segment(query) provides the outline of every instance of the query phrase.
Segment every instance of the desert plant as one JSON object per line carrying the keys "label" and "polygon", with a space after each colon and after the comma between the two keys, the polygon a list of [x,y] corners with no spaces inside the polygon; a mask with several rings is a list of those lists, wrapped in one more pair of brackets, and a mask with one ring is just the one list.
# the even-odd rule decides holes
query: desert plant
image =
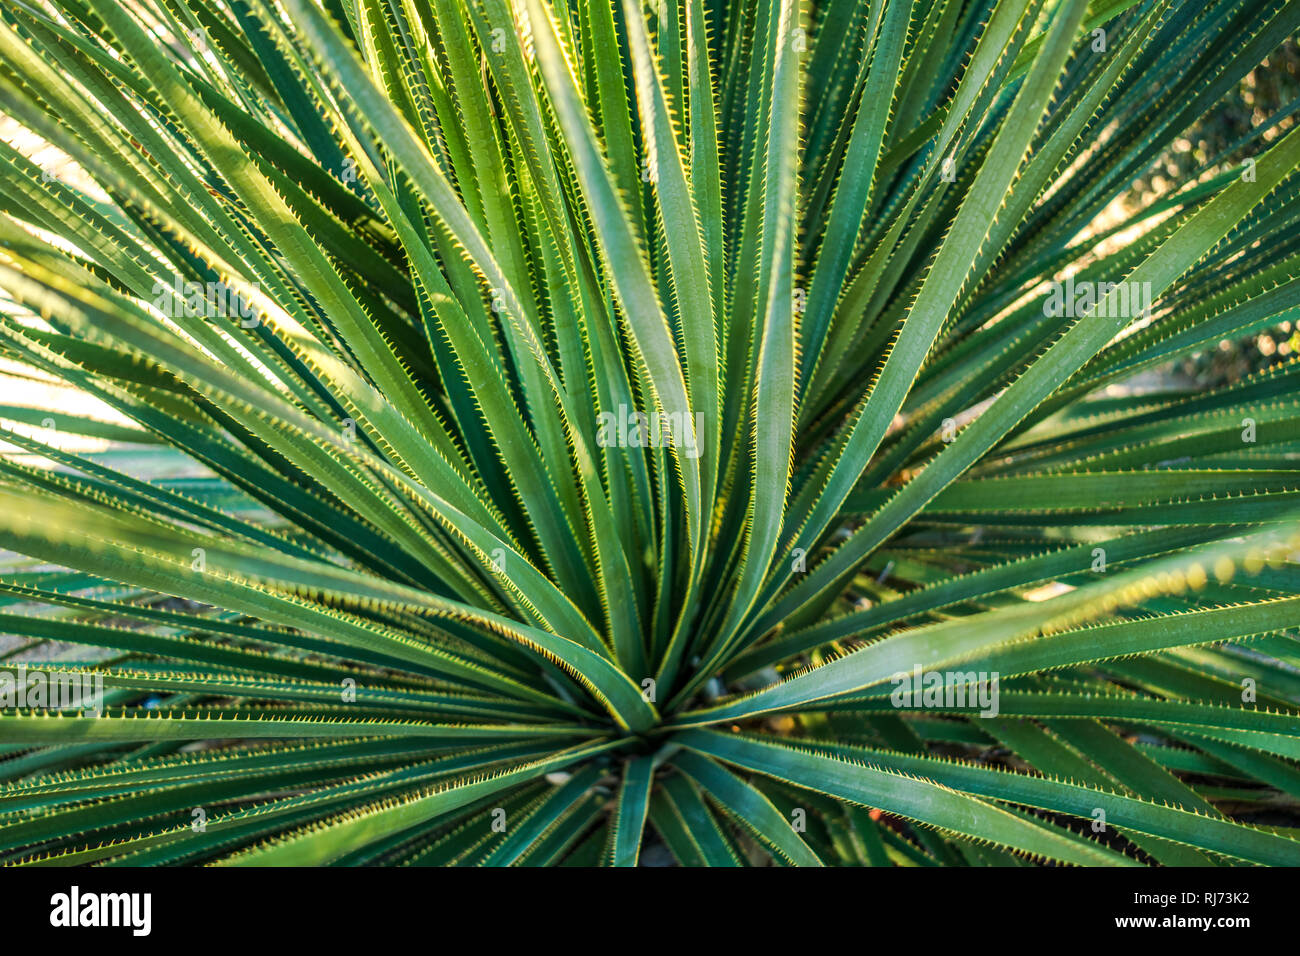
{"label": "desert plant", "polygon": [[[0,14],[0,91],[8,120],[68,158],[43,169],[26,149],[0,144],[0,350],[25,377],[68,384],[120,413],[116,419],[7,402],[0,464],[1,634],[12,635],[0,677],[0,858],[14,863],[636,864],[647,846],[684,864],[1299,863],[1300,581],[1295,565],[1300,367],[1292,360],[1212,390],[1131,387],[1135,377],[1295,317],[1300,268],[1300,137],[1291,107],[1258,119],[1246,137],[1134,203],[1129,188],[1300,26],[1300,3],[1281,0],[196,0],[9,0]],[[69,448],[69,435],[113,441],[110,451]]]}

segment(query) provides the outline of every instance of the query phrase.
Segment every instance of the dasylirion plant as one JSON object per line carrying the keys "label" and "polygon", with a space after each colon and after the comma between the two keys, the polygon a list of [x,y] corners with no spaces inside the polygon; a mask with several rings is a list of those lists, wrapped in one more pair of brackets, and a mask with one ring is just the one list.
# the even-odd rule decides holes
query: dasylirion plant
{"label": "dasylirion plant", "polygon": [[[1204,149],[1195,124],[1240,98],[1300,27],[1295,0],[7,0],[0,12],[0,356],[8,373],[0,417],[0,862],[21,865],[1300,865],[1300,425],[1300,365],[1287,355],[1242,378],[1200,388],[1166,372],[1178,362],[1300,319],[1300,135],[1294,103],[1254,111],[1251,128],[1225,149]],[[92,403],[72,409],[22,397],[54,383]]]}

